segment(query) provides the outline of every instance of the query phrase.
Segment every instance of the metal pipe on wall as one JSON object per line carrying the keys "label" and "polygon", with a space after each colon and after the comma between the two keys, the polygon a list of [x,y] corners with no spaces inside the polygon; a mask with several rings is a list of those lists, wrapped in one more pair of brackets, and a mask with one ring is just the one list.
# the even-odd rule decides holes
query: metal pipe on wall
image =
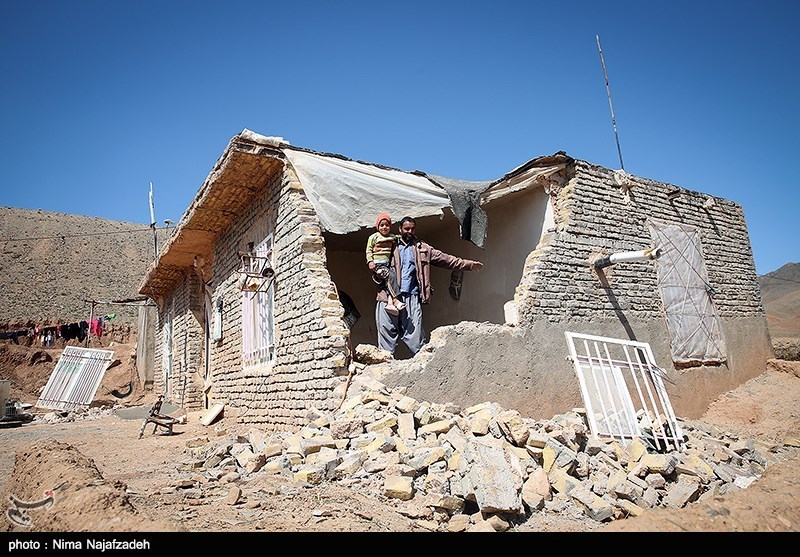
{"label": "metal pipe on wall", "polygon": [[613,253],[608,256],[596,260],[593,265],[595,269],[601,269],[620,262],[650,260],[657,259],[661,254],[660,248],[653,248],[645,250]]}

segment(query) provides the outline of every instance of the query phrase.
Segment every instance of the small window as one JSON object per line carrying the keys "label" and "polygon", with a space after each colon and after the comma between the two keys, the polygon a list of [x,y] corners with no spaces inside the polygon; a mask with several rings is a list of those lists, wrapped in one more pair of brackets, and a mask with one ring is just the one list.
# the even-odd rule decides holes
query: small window
{"label": "small window", "polygon": [[[257,282],[257,288],[247,288],[242,291],[242,316],[243,320],[242,333],[243,337],[242,350],[242,359],[244,367],[253,367],[272,363],[275,357],[274,344],[274,282],[271,276]],[[260,261],[262,268],[274,269],[273,256],[273,237],[270,235],[252,250],[252,255],[247,261]],[[245,271],[250,275],[255,270],[248,267]]]}
{"label": "small window", "polygon": [[673,361],[677,364],[691,365],[706,364],[718,364],[726,361],[726,347],[719,316],[713,301],[714,290],[708,280],[705,262],[701,249],[700,233],[697,229],[688,225],[663,223],[651,219],[649,223],[651,237],[655,245],[661,249],[661,257],[655,261],[661,297],[664,307]]}

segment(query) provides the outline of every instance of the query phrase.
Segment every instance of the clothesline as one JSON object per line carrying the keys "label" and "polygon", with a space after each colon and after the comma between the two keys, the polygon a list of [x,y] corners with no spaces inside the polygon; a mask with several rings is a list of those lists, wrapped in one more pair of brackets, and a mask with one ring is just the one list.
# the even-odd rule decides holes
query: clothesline
{"label": "clothesline", "polygon": [[98,338],[102,337],[105,322],[115,318],[117,313],[110,313],[103,316],[94,317],[76,322],[42,327],[38,326],[12,331],[0,332],[0,339],[11,339],[14,343],[19,344],[19,337],[35,336],[45,347],[52,347],[56,340],[60,338],[67,340],[77,339],[81,343],[90,335]]}

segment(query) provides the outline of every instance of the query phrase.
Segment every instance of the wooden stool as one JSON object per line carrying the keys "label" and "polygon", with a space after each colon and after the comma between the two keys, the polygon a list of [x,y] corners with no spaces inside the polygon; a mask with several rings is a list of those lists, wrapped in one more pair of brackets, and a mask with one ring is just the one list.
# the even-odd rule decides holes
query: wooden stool
{"label": "wooden stool", "polygon": [[164,415],[160,413],[161,407],[163,403],[163,395],[159,395],[158,399],[153,405],[148,416],[144,421],[137,437],[141,439],[148,424],[153,424],[153,433],[154,435],[159,427],[166,429],[166,434],[171,435],[173,434],[173,426],[180,421],[179,420],[170,416]]}

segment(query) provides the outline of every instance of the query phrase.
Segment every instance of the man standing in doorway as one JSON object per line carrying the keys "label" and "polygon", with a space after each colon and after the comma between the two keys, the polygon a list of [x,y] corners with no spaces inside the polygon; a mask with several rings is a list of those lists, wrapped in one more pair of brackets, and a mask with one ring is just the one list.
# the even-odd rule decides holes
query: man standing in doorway
{"label": "man standing in doorway", "polygon": [[470,271],[480,271],[484,265],[480,262],[456,257],[445,253],[416,238],[415,234],[416,222],[414,218],[406,216],[399,223],[400,238],[391,256],[390,264],[394,269],[399,287],[397,294],[400,300],[407,305],[398,315],[392,315],[384,311],[389,298],[384,287],[377,293],[375,318],[378,337],[378,347],[394,354],[398,341],[402,341],[414,355],[421,349],[425,342],[425,333],[422,320],[422,305],[430,302],[432,291],[430,280],[430,267],[435,266],[453,270]]}

